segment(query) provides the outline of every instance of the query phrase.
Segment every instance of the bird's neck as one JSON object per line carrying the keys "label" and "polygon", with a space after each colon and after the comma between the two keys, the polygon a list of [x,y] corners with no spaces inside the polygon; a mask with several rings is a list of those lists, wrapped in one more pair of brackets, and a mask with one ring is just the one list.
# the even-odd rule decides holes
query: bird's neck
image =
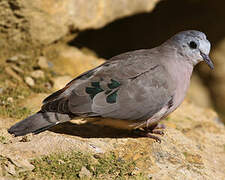
{"label": "bird's neck", "polygon": [[188,62],[178,58],[175,58],[171,64],[173,64],[172,67],[168,68],[168,70],[177,86],[178,87],[183,87],[185,91],[186,91],[189,85],[191,76],[193,71],[193,65],[189,63]]}
{"label": "bird's neck", "polygon": [[175,85],[176,91],[174,92],[176,92],[174,96],[174,105],[173,109],[175,109],[181,104],[184,99],[186,95],[186,93],[190,83],[190,79],[192,74],[193,69],[193,65],[182,59],[184,57],[179,56],[175,51],[173,55],[173,53],[170,53],[171,57],[168,57],[166,62],[166,66],[167,70],[171,76]]}

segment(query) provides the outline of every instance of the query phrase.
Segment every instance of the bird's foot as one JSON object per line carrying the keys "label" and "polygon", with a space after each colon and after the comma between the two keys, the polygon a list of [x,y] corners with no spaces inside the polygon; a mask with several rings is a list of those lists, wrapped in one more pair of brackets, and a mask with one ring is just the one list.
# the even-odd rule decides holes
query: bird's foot
{"label": "bird's foot", "polygon": [[155,134],[162,135],[163,137],[164,133],[164,129],[166,128],[164,124],[158,124],[156,125],[143,128],[143,130],[138,129],[137,128],[136,133],[142,136],[151,138],[155,140],[156,142],[161,143],[161,138],[157,136],[153,135]]}
{"label": "bird's foot", "polygon": [[148,131],[154,134],[164,135],[164,129],[167,127],[163,124],[158,124],[151,126],[143,128],[145,129],[143,130]]}

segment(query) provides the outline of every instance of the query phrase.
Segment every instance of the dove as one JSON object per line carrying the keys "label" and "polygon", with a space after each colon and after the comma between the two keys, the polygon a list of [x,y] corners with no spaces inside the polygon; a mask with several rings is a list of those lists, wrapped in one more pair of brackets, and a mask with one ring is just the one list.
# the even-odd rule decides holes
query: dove
{"label": "dove", "polygon": [[[56,125],[79,117],[90,118],[101,118],[99,119],[111,118],[117,126],[117,128],[124,128],[137,130],[140,134],[154,139],[160,142],[160,138],[154,134],[163,134],[164,125],[159,123],[164,118],[174,111],[183,101],[190,83],[190,80],[194,66],[203,60],[212,70],[214,66],[209,56],[211,46],[204,33],[196,30],[189,30],[177,33],[159,46],[151,49],[144,49],[127,52],[113,57],[101,65],[82,74],[77,77],[70,82],[63,88],[53,93],[44,100],[40,111],[33,115],[17,123],[10,128],[8,132],[17,136],[21,136],[30,133],[36,134],[46,130]],[[125,123],[117,123],[116,119],[119,119]]]}

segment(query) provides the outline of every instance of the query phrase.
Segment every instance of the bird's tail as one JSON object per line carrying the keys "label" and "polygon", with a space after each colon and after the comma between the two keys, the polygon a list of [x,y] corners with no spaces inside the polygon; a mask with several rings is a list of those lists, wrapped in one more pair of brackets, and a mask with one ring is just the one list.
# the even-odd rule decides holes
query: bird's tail
{"label": "bird's tail", "polygon": [[25,135],[29,133],[33,133],[36,134],[46,130],[51,127],[55,126],[56,124],[68,121],[72,119],[72,117],[71,116],[67,114],[63,114],[52,112],[41,112],[41,111],[37,113],[17,123],[11,127],[8,131],[10,134],[14,134],[16,136],[20,136]]}

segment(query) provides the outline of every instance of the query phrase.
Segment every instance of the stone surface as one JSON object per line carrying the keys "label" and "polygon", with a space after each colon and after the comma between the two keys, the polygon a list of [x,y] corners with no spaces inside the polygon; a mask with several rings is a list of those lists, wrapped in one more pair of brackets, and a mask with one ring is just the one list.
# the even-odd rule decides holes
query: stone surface
{"label": "stone surface", "polygon": [[14,56],[9,58],[5,61],[9,62],[13,62],[13,63],[17,62],[19,58],[17,57],[19,56]]}
{"label": "stone surface", "polygon": [[19,137],[15,138],[9,135],[6,130],[14,120],[0,119],[0,126],[0,133],[9,139],[6,144],[1,144],[0,149],[0,156],[9,158],[13,161],[17,160],[21,164],[25,164],[24,168],[32,169],[32,165],[27,164],[27,160],[44,155],[56,152],[62,152],[67,153],[72,150],[97,154],[110,152],[114,152],[124,159],[135,161],[138,172],[142,172],[145,176],[150,176],[154,179],[212,179],[219,180],[224,179],[225,175],[224,166],[225,168],[225,127],[216,121],[217,117],[216,113],[209,109],[203,109],[196,106],[185,101],[182,106],[175,111],[172,115],[163,122],[167,127],[165,134],[162,138],[162,143],[160,144],[149,138],[135,138],[128,132],[105,127],[91,125],[89,124],[77,125],[73,123],[67,123],[50,131],[47,131],[37,135],[30,135],[28,141],[23,141],[24,137]]}
{"label": "stone surface", "polygon": [[56,90],[62,89],[63,87],[73,79],[71,76],[60,76],[58,77],[53,80],[54,84],[53,88]]}
{"label": "stone surface", "polygon": [[74,78],[82,73],[95,67],[96,67],[104,62],[104,59],[98,58],[92,54],[83,52],[77,48],[61,44],[57,45],[49,48],[45,50],[45,55],[53,64],[53,70],[57,73],[61,75],[69,75],[73,78]]}
{"label": "stone surface", "polygon": [[8,97],[7,100],[10,104],[11,103],[13,102],[13,98],[12,97]]}
{"label": "stone surface", "polygon": [[188,99],[190,100],[197,105],[198,105],[202,107],[213,107],[212,103],[213,104],[211,99],[209,90],[207,88],[203,83],[199,76],[195,74],[193,74],[191,78],[191,83],[189,88],[187,94]]}
{"label": "stone surface", "polygon": [[36,70],[32,72],[31,71],[31,75],[30,73],[31,77],[32,77],[36,79],[40,78],[44,78],[45,76],[43,71],[41,70]]}
{"label": "stone surface", "polygon": [[82,0],[66,0],[62,1],[48,0],[42,1],[44,0],[2,0],[0,3],[0,38],[5,42],[0,44],[0,48],[3,49],[9,48],[17,51],[19,50],[23,51],[26,49],[32,49],[36,46],[47,45],[66,36],[69,32],[77,30],[82,30],[90,28],[99,28],[112,21],[119,18],[143,12],[147,12],[151,11],[159,0],[102,0],[103,1],[95,0],[84,1]]}
{"label": "stone surface", "polygon": [[49,67],[48,64],[48,62],[46,58],[47,57],[41,56],[38,58],[38,64],[40,68],[45,69]]}
{"label": "stone surface", "polygon": [[210,79],[209,86],[210,87],[208,87],[212,95],[212,98],[217,109],[222,115],[225,123],[225,120],[225,78],[225,39],[223,39],[215,48],[212,53],[212,58],[215,59],[215,71],[211,72],[210,71],[210,76],[209,81]]}
{"label": "stone surface", "polygon": [[19,81],[20,82],[24,81],[23,80],[17,73],[13,71],[11,67],[6,67],[5,70],[6,73],[13,78]]}
{"label": "stone surface", "polygon": [[31,86],[31,87],[35,85],[35,83],[33,79],[31,77],[27,76],[26,78],[25,76],[25,81],[27,85]]}
{"label": "stone surface", "polygon": [[88,178],[91,178],[92,174],[91,173],[87,168],[83,166],[81,169],[81,171],[79,173],[79,177],[82,178],[86,178],[84,177]]}
{"label": "stone surface", "polygon": [[38,93],[40,94],[33,95],[27,99],[24,100],[21,105],[31,110],[32,113],[34,113],[40,110],[41,106],[42,106],[42,102],[44,99],[45,98],[49,95],[44,93]]}
{"label": "stone surface", "polygon": [[17,66],[12,64],[11,66],[13,70],[17,73],[23,74],[24,72],[22,69]]}

